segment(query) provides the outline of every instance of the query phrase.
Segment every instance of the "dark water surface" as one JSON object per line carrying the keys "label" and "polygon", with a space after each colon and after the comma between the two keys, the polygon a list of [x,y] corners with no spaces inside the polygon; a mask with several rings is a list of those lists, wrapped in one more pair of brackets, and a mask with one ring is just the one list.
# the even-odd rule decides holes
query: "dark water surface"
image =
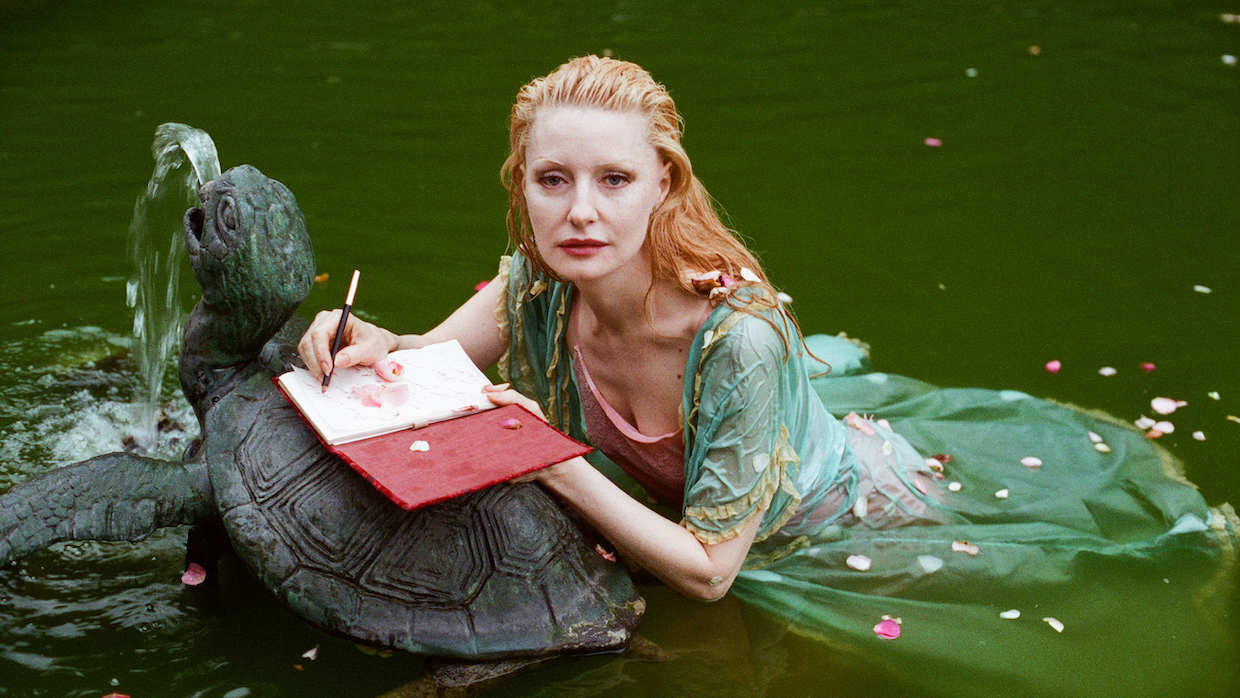
{"label": "dark water surface", "polygon": [[[150,145],[156,125],[176,120],[209,132],[226,168],[245,162],[286,183],[300,199],[327,283],[315,289],[306,311],[340,303],[352,268],[364,270],[356,305],[366,316],[402,331],[426,330],[466,298],[504,252],[504,194],[498,182],[510,102],[520,85],[573,55],[607,51],[642,64],[671,89],[688,123],[686,143],[699,174],[790,296],[807,332],[847,332],[872,344],[876,367],[943,385],[1012,388],[1137,419],[1156,395],[1186,400],[1165,442],[1212,504],[1240,501],[1240,389],[1240,70],[1222,57],[1240,54],[1240,25],[1219,18],[1240,5],[1190,0],[1131,2],[739,2],[413,3],[384,1],[0,2],[0,232],[4,289],[0,305],[0,489],[52,466],[117,449],[134,424],[124,351],[133,317],[125,302],[126,236],[135,200],[151,174]],[[0,573],[0,696],[187,696],[377,696],[419,675],[420,659],[367,656],[310,628],[274,603],[235,563],[224,568],[218,597],[194,594],[180,585],[184,531],[173,531],[138,546],[81,544],[42,553]],[[642,631],[679,656],[661,665],[592,657],[532,671],[499,690],[500,695],[715,696],[934,695],[934,687],[901,682],[793,634],[739,604],[699,605],[650,587],[651,610]],[[178,452],[185,434],[163,444],[168,455]],[[187,303],[193,301],[193,276],[183,274]],[[1064,363],[1058,375],[1042,369],[1053,358]],[[315,662],[300,654],[321,644]]]}

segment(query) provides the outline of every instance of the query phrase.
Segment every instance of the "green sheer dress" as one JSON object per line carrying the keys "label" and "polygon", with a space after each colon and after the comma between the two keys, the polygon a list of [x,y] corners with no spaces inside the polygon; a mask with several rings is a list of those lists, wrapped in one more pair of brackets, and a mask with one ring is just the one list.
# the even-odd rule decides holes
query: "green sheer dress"
{"label": "green sheer dress", "polygon": [[[685,487],[679,522],[706,544],[727,540],[756,516],[762,517],[755,543],[732,589],[737,597],[784,620],[792,628],[928,689],[952,695],[1211,695],[1231,684],[1236,658],[1227,622],[1229,585],[1234,575],[1236,516],[1228,506],[1211,509],[1166,452],[1118,420],[1011,391],[937,388],[913,379],[871,371],[865,350],[845,338],[809,335],[804,350],[784,314],[752,306],[742,311],[743,291],[711,312],[692,344],[683,389]],[[517,255],[500,266],[506,293],[496,316],[509,344],[500,371],[519,391],[539,401],[553,426],[588,441],[565,333],[573,287],[534,275]],[[899,637],[887,640],[875,631],[885,617],[898,621]],[[626,486],[624,474],[596,453],[596,465]],[[1152,671],[1151,666],[1177,666],[1178,671]]]}

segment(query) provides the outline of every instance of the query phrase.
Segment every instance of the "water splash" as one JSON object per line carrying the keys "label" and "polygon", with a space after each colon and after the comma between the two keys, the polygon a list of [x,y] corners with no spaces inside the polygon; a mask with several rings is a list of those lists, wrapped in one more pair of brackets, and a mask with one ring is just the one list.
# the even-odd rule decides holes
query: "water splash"
{"label": "water splash", "polygon": [[165,374],[181,338],[184,316],[180,301],[180,275],[184,246],[181,220],[187,207],[197,205],[199,186],[220,177],[220,169],[215,144],[205,132],[183,124],[165,122],[156,129],[152,152],[156,165],[146,190],[137,200],[130,228],[129,249],[134,271],[127,284],[127,302],[134,310],[131,355],[137,369],[136,400],[143,410],[135,440],[141,447],[150,448],[155,442]]}

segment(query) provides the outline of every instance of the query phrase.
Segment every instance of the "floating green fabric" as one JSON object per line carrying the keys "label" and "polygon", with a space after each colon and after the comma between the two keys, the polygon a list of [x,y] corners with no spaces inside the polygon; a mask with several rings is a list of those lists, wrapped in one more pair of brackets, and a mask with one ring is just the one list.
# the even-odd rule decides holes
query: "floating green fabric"
{"label": "floating green fabric", "polygon": [[[722,305],[712,312],[691,347],[685,381],[686,485],[682,524],[707,542],[726,539],[754,516],[763,516],[757,540],[732,590],[738,597],[789,622],[794,629],[879,665],[924,690],[948,695],[1123,696],[1214,695],[1234,679],[1235,653],[1224,615],[1235,567],[1236,516],[1228,506],[1211,509],[1165,451],[1119,421],[1013,391],[942,389],[908,378],[870,371],[867,353],[853,341],[819,335],[806,338],[810,353],[786,347],[775,330],[789,327],[780,313],[759,317]],[[524,260],[516,256],[500,273],[508,288],[500,320],[510,344],[502,372],[517,388],[539,401],[557,426],[586,439],[563,333],[572,287],[530,276]],[[898,638],[885,640],[874,631],[885,615],[900,620]]]}

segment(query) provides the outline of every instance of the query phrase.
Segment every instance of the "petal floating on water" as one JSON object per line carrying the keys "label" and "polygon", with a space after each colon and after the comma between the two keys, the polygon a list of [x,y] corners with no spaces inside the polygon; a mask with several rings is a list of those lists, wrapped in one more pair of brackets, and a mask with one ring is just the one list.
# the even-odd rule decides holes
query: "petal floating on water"
{"label": "petal floating on water", "polygon": [[316,645],[301,655],[304,659],[305,658],[312,660],[316,660],[320,647],[319,645]]}
{"label": "petal floating on water", "polygon": [[1207,393],[1208,397],[1216,401],[1221,399],[1220,394],[1216,391],[1212,391]]}
{"label": "petal floating on water", "polygon": [[1052,617],[1046,617],[1041,619],[1056,631],[1062,633],[1064,629],[1064,624],[1060,621]]}
{"label": "petal floating on water", "polygon": [[950,492],[957,492],[961,491],[962,487],[961,483],[953,481],[947,485]]}
{"label": "petal floating on water", "polygon": [[1103,437],[1095,432],[1089,430],[1088,437],[1092,443],[1103,443]]}
{"label": "petal floating on water", "polygon": [[1148,362],[1140,364],[1140,367],[1143,371],[1148,372],[1152,372],[1156,370],[1156,365],[1153,363]]}
{"label": "petal floating on water", "polygon": [[931,147],[939,147],[942,145],[942,141],[937,138],[930,137],[925,139],[924,140],[925,145]]}
{"label": "petal floating on water", "polygon": [[940,558],[930,555],[922,555],[917,558],[919,564],[926,573],[933,573],[942,568],[944,561]]}
{"label": "petal floating on water", "polygon": [[1166,420],[1157,422],[1153,425],[1153,429],[1161,432],[1164,434],[1170,434],[1174,432],[1174,424]]}
{"label": "petal floating on water", "polygon": [[1051,373],[1057,373],[1061,370],[1062,366],[1061,361],[1057,360],[1053,360],[1045,363],[1045,370]]}
{"label": "petal floating on water", "polygon": [[1143,416],[1133,422],[1138,428],[1143,429],[1147,429],[1154,426],[1156,421],[1143,415]]}
{"label": "petal floating on water", "polygon": [[1010,610],[1004,611],[999,614],[1000,618],[1005,619],[1018,619],[1022,613],[1016,609],[1012,609]]}
{"label": "petal floating on water", "polygon": [[1180,407],[1188,405],[1185,401],[1178,401],[1170,398],[1160,397],[1155,397],[1151,402],[1151,406],[1154,411],[1160,414],[1165,415],[1170,414]]}
{"label": "petal floating on water", "polygon": [[1194,285],[1193,290],[1199,293],[1208,294],[1213,290],[1208,287],[1201,285]]}
{"label": "petal floating on water", "polygon": [[1043,461],[1039,458],[1032,456],[1028,456],[1021,459],[1020,464],[1029,468],[1037,468],[1043,466]]}
{"label": "petal floating on water", "polygon": [[1094,444],[1095,450],[1101,453],[1108,453],[1112,452],[1111,447],[1107,444],[1102,442]]}
{"label": "petal floating on water", "polygon": [[1201,441],[1205,441],[1206,439],[1204,432],[1200,431],[1194,431],[1192,437],[1196,440]]}
{"label": "petal floating on water", "polygon": [[994,496],[999,499],[1007,499],[1010,493],[1009,489],[1005,488],[1000,490],[996,491]]}
{"label": "petal floating on water", "polygon": [[1117,374],[1118,373],[1117,369],[1107,366],[1099,369],[1098,373],[1103,376],[1109,377]]}
{"label": "petal floating on water", "polygon": [[204,568],[198,563],[192,562],[187,565],[186,569],[180,580],[187,586],[197,586],[203,583],[207,579],[207,574]]}

